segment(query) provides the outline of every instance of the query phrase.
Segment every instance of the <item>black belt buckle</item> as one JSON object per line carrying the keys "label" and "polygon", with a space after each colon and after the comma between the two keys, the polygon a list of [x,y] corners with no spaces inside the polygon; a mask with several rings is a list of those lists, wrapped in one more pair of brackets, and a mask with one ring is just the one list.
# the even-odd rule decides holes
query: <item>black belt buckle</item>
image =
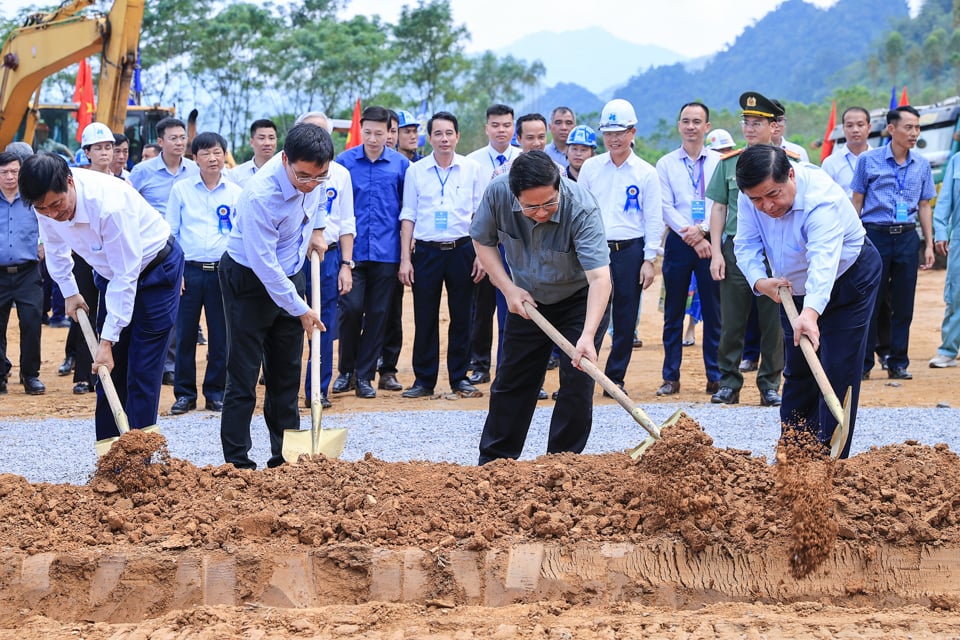
{"label": "black belt buckle", "polygon": [[441,251],[445,251],[452,250],[457,248],[457,241],[441,241],[437,243],[438,247]]}

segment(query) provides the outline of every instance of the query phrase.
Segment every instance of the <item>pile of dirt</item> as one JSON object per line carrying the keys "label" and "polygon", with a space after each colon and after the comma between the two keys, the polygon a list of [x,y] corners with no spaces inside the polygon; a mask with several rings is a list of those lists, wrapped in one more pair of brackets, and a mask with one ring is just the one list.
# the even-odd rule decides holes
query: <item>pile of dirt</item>
{"label": "pile of dirt", "polygon": [[[624,455],[548,455],[529,462],[499,461],[480,467],[424,462],[389,463],[369,457],[353,463],[319,457],[266,471],[246,471],[227,466],[198,468],[179,459],[145,461],[144,452],[156,452],[156,443],[138,442],[131,451],[116,449],[131,460],[106,462],[88,486],[33,484],[18,476],[0,474],[0,546],[35,553],[117,545],[142,545],[168,549],[234,549],[248,545],[317,546],[335,542],[356,542],[389,547],[458,547],[477,550],[529,540],[638,542],[659,536],[682,539],[695,551],[718,543],[748,550],[782,537],[784,541],[809,519],[796,518],[795,499],[815,493],[840,538],[897,545],[950,543],[960,539],[958,523],[960,459],[944,446],[930,447],[913,443],[876,449],[822,471],[822,481],[805,485],[780,481],[764,459],[743,451],[713,448],[711,440],[692,420],[681,420],[637,462]],[[808,570],[825,549],[813,528],[795,539],[795,550],[818,548],[799,570]],[[821,470],[808,467],[806,475],[815,479]],[[141,476],[130,476],[129,469],[140,469]],[[788,484],[794,493],[779,495]]]}

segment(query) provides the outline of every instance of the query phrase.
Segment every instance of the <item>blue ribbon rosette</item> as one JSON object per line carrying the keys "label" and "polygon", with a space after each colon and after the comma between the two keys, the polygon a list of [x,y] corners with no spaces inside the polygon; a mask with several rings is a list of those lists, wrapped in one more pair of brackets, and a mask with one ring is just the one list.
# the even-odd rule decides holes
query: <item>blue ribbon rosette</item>
{"label": "blue ribbon rosette", "polygon": [[628,212],[631,210],[635,210],[639,213],[641,209],[639,201],[639,195],[640,191],[638,185],[631,185],[626,188],[626,199],[623,211]]}
{"label": "blue ribbon rosette", "polygon": [[218,217],[218,232],[223,235],[229,233],[232,229],[232,223],[230,219],[231,209],[227,204],[221,204],[215,209]]}
{"label": "blue ribbon rosette", "polygon": [[336,189],[332,187],[328,187],[326,191],[326,212],[328,216],[331,212],[332,206],[334,201],[337,197],[338,193]]}

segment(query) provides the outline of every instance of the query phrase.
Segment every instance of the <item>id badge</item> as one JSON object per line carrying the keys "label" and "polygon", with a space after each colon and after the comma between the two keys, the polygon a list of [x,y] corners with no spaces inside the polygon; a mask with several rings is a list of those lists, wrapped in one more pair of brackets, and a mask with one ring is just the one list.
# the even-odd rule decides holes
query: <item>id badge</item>
{"label": "id badge", "polygon": [[435,212],[435,230],[446,230],[448,227],[448,211],[443,210],[439,210]]}
{"label": "id badge", "polygon": [[902,201],[896,202],[896,222],[901,223],[907,222],[908,218],[908,212],[907,203]]}
{"label": "id badge", "polygon": [[695,199],[691,201],[691,211],[693,222],[696,224],[703,222],[705,219],[705,199]]}

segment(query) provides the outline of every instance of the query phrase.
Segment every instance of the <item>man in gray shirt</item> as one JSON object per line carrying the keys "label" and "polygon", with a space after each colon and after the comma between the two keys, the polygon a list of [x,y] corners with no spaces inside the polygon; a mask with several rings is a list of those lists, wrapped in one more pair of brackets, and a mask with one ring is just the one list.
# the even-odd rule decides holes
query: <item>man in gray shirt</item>
{"label": "man in gray shirt", "polygon": [[[486,189],[470,230],[476,252],[491,281],[504,295],[510,312],[505,323],[501,363],[491,390],[489,410],[480,443],[480,465],[498,458],[518,458],[522,450],[552,347],[551,340],[532,322],[522,306],[525,301],[533,305],[576,347],[575,359],[560,358],[560,390],[552,417],[547,452],[582,452],[592,427],[593,380],[578,368],[582,357],[596,363],[599,346],[608,321],[608,306],[611,290],[608,249],[597,203],[591,194],[561,175],[554,161],[543,151],[531,151],[516,158],[509,173],[495,178]],[[496,247],[501,243],[511,272],[508,276]]]}

